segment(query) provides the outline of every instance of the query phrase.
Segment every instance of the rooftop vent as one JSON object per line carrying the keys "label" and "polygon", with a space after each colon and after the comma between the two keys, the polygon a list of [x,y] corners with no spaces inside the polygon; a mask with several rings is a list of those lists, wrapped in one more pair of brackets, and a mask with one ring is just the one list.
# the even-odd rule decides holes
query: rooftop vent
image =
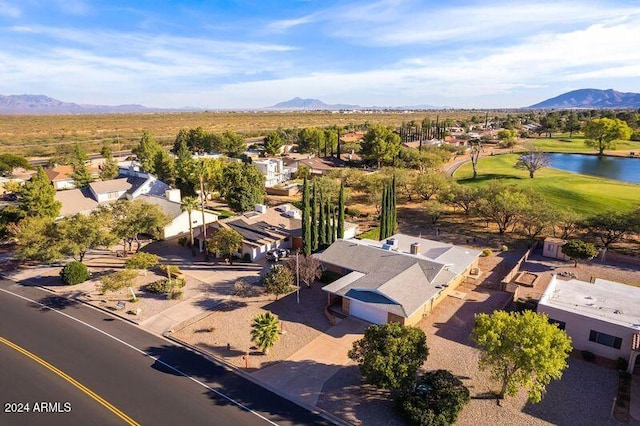
{"label": "rooftop vent", "polygon": [[414,255],[415,255],[419,254],[421,245],[417,242],[415,242],[411,244],[410,249],[410,253]]}

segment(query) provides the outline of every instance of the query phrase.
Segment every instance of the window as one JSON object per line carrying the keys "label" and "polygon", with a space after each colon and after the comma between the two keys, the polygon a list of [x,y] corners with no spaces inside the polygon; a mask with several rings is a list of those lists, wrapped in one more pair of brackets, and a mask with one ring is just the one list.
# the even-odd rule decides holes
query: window
{"label": "window", "polygon": [[556,320],[549,318],[548,321],[551,324],[556,324],[560,330],[565,330],[566,326],[566,322]]}
{"label": "window", "polygon": [[599,332],[592,330],[590,332],[589,340],[606,346],[612,347],[616,349],[620,349],[622,341],[622,339],[618,337]]}

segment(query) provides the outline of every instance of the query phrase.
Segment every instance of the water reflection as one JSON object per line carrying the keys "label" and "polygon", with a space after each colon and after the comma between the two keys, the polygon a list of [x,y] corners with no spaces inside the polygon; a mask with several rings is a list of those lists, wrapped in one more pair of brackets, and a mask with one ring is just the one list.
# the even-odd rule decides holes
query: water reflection
{"label": "water reflection", "polygon": [[550,154],[551,158],[551,162],[550,167],[566,171],[588,175],[597,176],[638,184],[640,184],[640,158],[610,157],[602,157],[595,155],[569,154]]}

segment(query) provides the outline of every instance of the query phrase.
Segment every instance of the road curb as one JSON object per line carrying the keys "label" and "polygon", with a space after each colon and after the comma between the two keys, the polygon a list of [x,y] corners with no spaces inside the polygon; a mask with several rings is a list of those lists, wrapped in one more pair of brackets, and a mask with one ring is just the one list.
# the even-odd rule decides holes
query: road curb
{"label": "road curb", "polygon": [[352,424],[339,417],[316,406],[312,406],[304,402],[294,398],[284,393],[280,390],[264,382],[259,380],[236,366],[217,356],[172,336],[170,332],[166,332],[161,336],[179,345],[187,348],[199,354],[209,361],[219,365],[253,383],[260,386],[281,397],[290,401],[331,422],[336,425],[343,426],[351,426]]}

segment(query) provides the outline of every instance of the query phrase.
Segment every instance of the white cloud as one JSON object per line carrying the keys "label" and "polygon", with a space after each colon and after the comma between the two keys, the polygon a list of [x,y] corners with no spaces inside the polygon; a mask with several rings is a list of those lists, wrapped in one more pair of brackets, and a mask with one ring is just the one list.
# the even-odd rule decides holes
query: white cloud
{"label": "white cloud", "polygon": [[314,14],[309,15],[298,18],[281,20],[272,22],[267,25],[267,30],[275,32],[283,32],[291,28],[302,25],[310,23],[315,21],[318,16]]}
{"label": "white cloud", "polygon": [[11,18],[15,18],[20,17],[22,13],[21,9],[14,5],[6,1],[2,0],[0,0],[0,16],[3,16]]}

